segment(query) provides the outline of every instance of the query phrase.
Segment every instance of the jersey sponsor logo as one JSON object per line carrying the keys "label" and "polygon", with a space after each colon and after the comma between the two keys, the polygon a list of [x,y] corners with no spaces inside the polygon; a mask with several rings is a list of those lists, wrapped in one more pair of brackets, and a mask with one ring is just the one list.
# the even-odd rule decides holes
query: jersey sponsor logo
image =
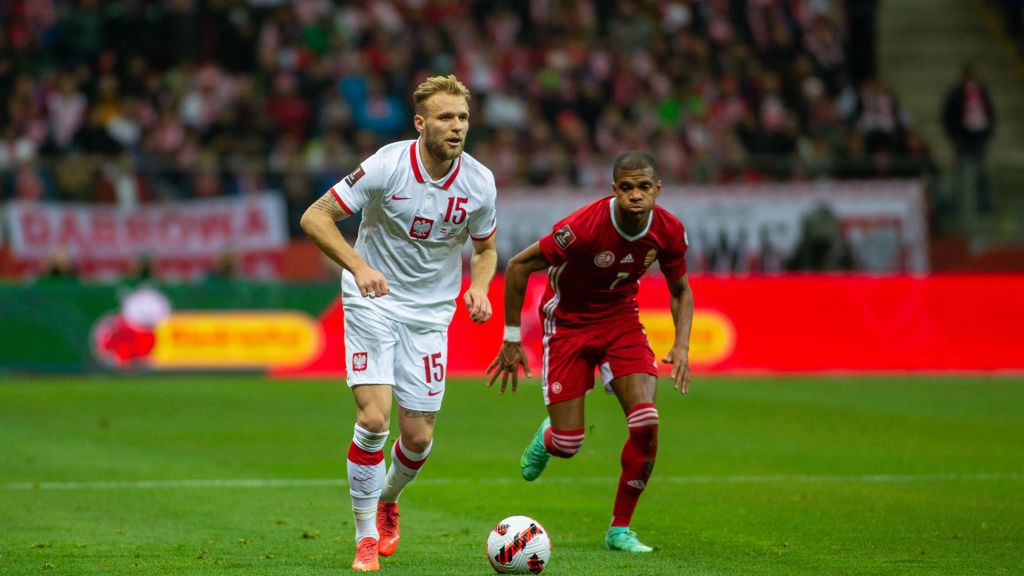
{"label": "jersey sponsor logo", "polygon": [[623,264],[633,263],[634,261],[633,255],[630,253],[620,260],[620,263]]}
{"label": "jersey sponsor logo", "polygon": [[413,222],[409,232],[410,236],[416,239],[423,240],[428,239],[434,222],[434,220],[421,217],[416,217]]}
{"label": "jersey sponsor logo", "polygon": [[576,238],[573,232],[568,225],[565,225],[553,234],[554,241],[564,250],[576,240]]}
{"label": "jersey sponsor logo", "polygon": [[399,200],[408,200],[412,198],[410,197],[404,197],[400,196],[396,193],[390,198],[392,201]]}
{"label": "jersey sponsor logo", "polygon": [[432,390],[427,392],[427,396],[429,397],[433,397],[443,392],[443,389],[435,391]]}
{"label": "jersey sponsor logo", "polygon": [[368,361],[366,352],[358,352],[352,354],[352,371],[357,372],[365,371],[367,368]]}
{"label": "jersey sponsor logo", "polygon": [[647,252],[643,264],[645,268],[649,267],[655,260],[657,256],[657,251],[654,249],[652,249]]}
{"label": "jersey sponsor logo", "polygon": [[597,267],[602,268],[606,268],[612,265],[615,261],[615,255],[610,251],[604,251],[597,254],[594,258],[594,263]]}
{"label": "jersey sponsor logo", "polygon": [[354,187],[357,182],[364,176],[365,176],[365,172],[361,164],[357,169],[347,176],[345,179],[346,184],[350,187]]}
{"label": "jersey sponsor logo", "polygon": [[561,393],[563,388],[561,383],[556,381],[550,385],[550,389],[553,394],[557,394]]}

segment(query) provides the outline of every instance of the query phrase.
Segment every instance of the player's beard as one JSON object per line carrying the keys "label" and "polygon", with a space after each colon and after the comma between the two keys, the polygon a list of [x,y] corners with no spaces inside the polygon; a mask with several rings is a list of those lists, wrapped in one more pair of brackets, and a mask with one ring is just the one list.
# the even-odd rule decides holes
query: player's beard
{"label": "player's beard", "polygon": [[459,156],[463,150],[465,143],[464,137],[457,148],[453,149],[447,146],[447,139],[446,135],[434,135],[430,129],[425,128],[424,133],[424,142],[429,153],[436,159],[442,161],[450,161]]}

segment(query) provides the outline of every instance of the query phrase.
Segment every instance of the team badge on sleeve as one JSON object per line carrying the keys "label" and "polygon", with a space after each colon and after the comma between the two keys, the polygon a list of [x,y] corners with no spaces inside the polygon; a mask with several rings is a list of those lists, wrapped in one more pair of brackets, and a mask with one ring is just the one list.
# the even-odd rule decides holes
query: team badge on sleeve
{"label": "team badge on sleeve", "polygon": [[350,187],[354,187],[357,182],[365,175],[365,171],[361,165],[356,168],[357,169],[347,176],[345,179],[346,184]]}
{"label": "team badge on sleeve", "polygon": [[577,239],[568,225],[565,225],[553,234],[554,241],[564,250]]}

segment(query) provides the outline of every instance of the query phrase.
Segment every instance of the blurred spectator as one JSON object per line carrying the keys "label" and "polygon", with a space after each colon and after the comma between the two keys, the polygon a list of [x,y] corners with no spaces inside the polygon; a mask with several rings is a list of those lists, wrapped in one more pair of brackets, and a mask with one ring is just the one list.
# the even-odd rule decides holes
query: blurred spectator
{"label": "blurred spectator", "polygon": [[65,201],[82,202],[92,201],[96,195],[98,170],[95,163],[91,162],[85,155],[73,150],[72,152],[58,159],[53,167],[55,176],[56,192],[57,199]]}
{"label": "blurred spectator", "polygon": [[205,282],[213,284],[226,283],[233,282],[238,279],[238,255],[234,250],[226,249],[219,253],[214,260],[208,272],[205,277]]}
{"label": "blurred spectator", "polygon": [[77,79],[74,74],[67,72],[60,76],[57,91],[51,93],[47,100],[47,107],[49,115],[51,135],[56,146],[63,151],[68,147],[74,135],[82,124],[88,105],[86,96],[79,90]]}
{"label": "blurred spectator", "polygon": [[129,271],[122,279],[125,283],[131,285],[150,282],[154,281],[154,268],[152,256],[147,253],[142,253],[135,262],[132,263]]}
{"label": "blurred spectator", "polygon": [[62,247],[56,247],[50,253],[42,265],[35,282],[44,283],[73,283],[77,284],[79,281],[77,270],[67,251]]}
{"label": "blurred spectator", "polygon": [[793,254],[787,263],[787,269],[791,271],[816,272],[831,272],[850,271],[855,269],[853,254],[841,231],[838,219],[828,207],[822,205],[807,213],[803,218],[801,224],[801,234]]}
{"label": "blurred spectator", "polygon": [[988,143],[995,129],[996,113],[986,87],[980,80],[972,64],[966,64],[963,69],[960,81],[949,90],[944,101],[942,113],[943,126],[952,143],[957,159],[957,169],[965,185],[976,194],[977,209],[984,214],[992,210],[985,164]]}

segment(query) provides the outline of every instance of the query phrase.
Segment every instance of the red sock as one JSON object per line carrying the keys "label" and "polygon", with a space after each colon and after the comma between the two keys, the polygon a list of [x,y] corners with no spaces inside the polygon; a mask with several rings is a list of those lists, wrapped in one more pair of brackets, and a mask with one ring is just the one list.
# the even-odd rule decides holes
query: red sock
{"label": "red sock", "polygon": [[544,437],[544,444],[548,452],[553,455],[562,458],[570,458],[577,453],[584,439],[584,429],[568,430],[557,430],[550,426],[545,432]]}
{"label": "red sock", "polygon": [[654,403],[637,404],[627,412],[627,424],[629,428],[629,436],[621,454],[621,462],[622,470],[615,500],[611,525],[625,527],[629,525],[639,499],[651,475],[655,461],[657,449],[658,415]]}

